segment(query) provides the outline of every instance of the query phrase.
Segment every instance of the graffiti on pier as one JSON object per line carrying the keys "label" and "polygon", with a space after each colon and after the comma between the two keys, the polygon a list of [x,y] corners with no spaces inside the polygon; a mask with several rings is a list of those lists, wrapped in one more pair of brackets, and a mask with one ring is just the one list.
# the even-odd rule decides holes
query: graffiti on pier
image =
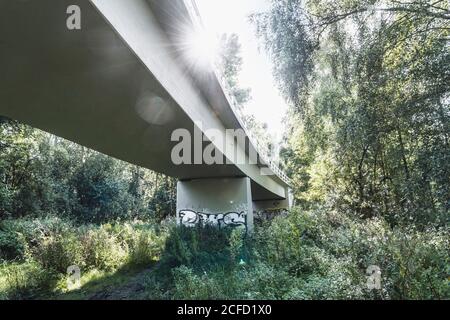
{"label": "graffiti on pier", "polygon": [[209,225],[218,226],[219,228],[232,227],[236,227],[243,226],[247,231],[247,217],[245,212],[211,213],[197,212],[189,209],[179,210],[179,223],[186,226],[205,225]]}

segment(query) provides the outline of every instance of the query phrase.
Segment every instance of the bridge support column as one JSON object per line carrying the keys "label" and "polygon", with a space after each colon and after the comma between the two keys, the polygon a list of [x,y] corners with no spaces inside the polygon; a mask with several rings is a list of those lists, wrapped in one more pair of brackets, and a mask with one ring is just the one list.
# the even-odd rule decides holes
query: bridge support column
{"label": "bridge support column", "polygon": [[179,181],[177,185],[177,222],[186,225],[193,225],[200,223],[216,225],[221,228],[228,226],[245,226],[247,232],[251,233],[253,229],[253,205],[252,201],[250,179],[247,177],[243,178],[227,178],[197,179],[185,181]]}
{"label": "bridge support column", "polygon": [[285,210],[289,209],[292,207],[293,203],[293,196],[291,190],[292,189],[286,188],[286,199],[280,200],[265,200],[253,201],[253,207],[254,211],[258,214],[266,212]]}

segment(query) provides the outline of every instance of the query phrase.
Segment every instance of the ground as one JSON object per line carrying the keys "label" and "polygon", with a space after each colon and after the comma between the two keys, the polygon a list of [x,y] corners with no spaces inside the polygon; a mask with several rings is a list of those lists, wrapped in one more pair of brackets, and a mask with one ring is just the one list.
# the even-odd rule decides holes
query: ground
{"label": "ground", "polygon": [[120,271],[106,275],[90,281],[81,287],[81,289],[58,295],[57,299],[70,300],[125,300],[130,299],[137,300],[146,298],[145,285],[146,279],[151,273],[153,269],[151,268],[147,268],[143,270],[130,270]]}

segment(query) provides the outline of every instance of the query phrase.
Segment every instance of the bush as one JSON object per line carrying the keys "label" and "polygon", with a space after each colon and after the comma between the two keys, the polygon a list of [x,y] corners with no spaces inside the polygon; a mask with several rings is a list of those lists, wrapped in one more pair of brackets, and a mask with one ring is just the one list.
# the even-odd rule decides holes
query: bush
{"label": "bush", "polygon": [[49,216],[49,217],[29,219],[25,218],[19,219],[9,219],[0,222],[0,250],[4,256],[3,260],[23,260],[36,254],[40,246],[44,245],[44,242],[48,243],[49,238],[67,233],[73,229],[73,225],[69,222],[56,217]]}
{"label": "bush", "polygon": [[9,231],[4,231],[0,230],[0,261],[23,260],[26,250],[27,246],[26,242],[21,234],[19,234]]}
{"label": "bush", "polygon": [[0,264],[0,299],[29,299],[34,297],[39,294],[44,294],[49,292],[53,287],[57,280],[57,276],[51,272],[45,269],[38,263],[32,260],[25,263],[13,263],[5,264],[7,263]]}
{"label": "bush", "polygon": [[56,271],[61,273],[65,273],[68,266],[75,264],[79,265],[83,265],[82,249],[74,225],[69,221],[65,221],[57,217],[50,216],[45,218],[6,220],[2,222],[1,227],[10,234],[11,244],[15,244],[16,250],[16,258],[22,259],[32,259],[39,263],[46,269]]}
{"label": "bush", "polygon": [[51,270],[54,270],[60,273],[66,273],[69,266],[73,265],[77,265],[80,267],[84,265],[83,250],[81,243],[75,233],[67,232],[66,233],[53,235],[48,237],[38,246],[34,250],[34,255],[44,268]]}
{"label": "bush", "polygon": [[[210,226],[189,228],[176,226],[171,222],[159,225],[137,222],[76,226],[70,222],[55,218],[8,220],[2,222],[2,250],[10,257],[22,257],[22,263],[4,262],[0,271],[0,298],[34,297],[41,292],[51,292],[55,279],[65,279],[67,266],[75,264],[84,269],[83,273],[112,272],[127,266],[144,266],[160,260],[144,280],[147,298],[207,299],[432,299],[450,297],[448,283],[449,247],[448,228],[429,227],[422,230],[409,226],[392,227],[381,218],[357,219],[322,208],[308,211],[292,210],[288,216],[279,216],[261,226],[257,226],[253,237],[246,237],[241,229],[220,230]],[[366,268],[376,264],[381,270],[381,290],[368,290]]]}
{"label": "bush", "polygon": [[127,261],[128,264],[136,266],[148,264],[159,259],[163,251],[167,232],[164,228],[156,228],[154,224],[144,223],[137,221],[131,223],[115,224],[112,228],[111,232],[115,234],[117,238],[127,250],[128,254]]}
{"label": "bush", "polygon": [[181,266],[172,270],[174,280],[175,290],[174,299],[192,299],[196,300],[201,299],[219,299],[223,297],[222,289],[225,287],[218,285],[216,279],[207,274],[199,275],[195,274],[194,271],[186,266]]}
{"label": "bush", "polygon": [[116,269],[126,261],[126,257],[128,252],[126,247],[122,246],[120,242],[115,235],[109,232],[110,226],[106,225],[96,229],[90,229],[85,232],[82,237],[81,240],[83,251],[85,265],[89,268],[96,268],[107,271],[111,271]]}
{"label": "bush", "polygon": [[449,256],[450,241],[448,235],[448,230],[440,229],[429,229],[424,232],[420,232],[410,228],[395,228],[386,238],[383,244],[380,240],[380,248],[376,253],[375,259],[378,263],[382,271],[384,283],[383,288],[386,293],[384,297],[392,299],[446,299],[450,297],[450,293],[448,284],[448,266],[450,261]]}
{"label": "bush", "polygon": [[[234,261],[237,250],[241,250],[241,244],[237,240],[236,235],[232,237],[233,231],[229,229],[220,230],[213,226],[207,225],[205,226],[187,227],[183,226],[173,227],[170,231],[170,235],[166,241],[164,253],[162,257],[163,263],[170,267],[177,267],[183,265],[191,266],[200,269],[210,268],[215,266],[228,267],[232,266],[236,262]],[[233,248],[230,247],[230,241],[233,241]]]}
{"label": "bush", "polygon": [[83,163],[73,172],[70,183],[76,195],[71,214],[77,221],[84,223],[104,223],[108,221],[127,219],[131,217],[129,209],[131,207],[132,197],[127,190],[129,186],[128,182],[123,176],[124,167],[122,163],[115,160],[102,154],[94,153],[87,157]]}
{"label": "bush", "polygon": [[133,241],[130,245],[129,263],[136,265],[144,265],[149,263],[155,261],[159,260],[163,250],[164,246],[164,238],[157,235],[152,232],[144,231],[140,231],[133,237]]}
{"label": "bush", "polygon": [[25,241],[31,246],[35,246],[51,235],[62,234],[71,230],[73,230],[74,226],[71,221],[65,220],[55,216],[46,216],[48,217],[32,218],[10,219],[2,221],[0,225],[2,229],[23,236]]}
{"label": "bush", "polygon": [[82,270],[82,275],[93,274],[100,272],[114,272],[121,268],[131,266],[144,266],[158,260],[162,253],[167,235],[167,227],[137,222],[78,226],[70,222],[53,217],[49,217],[41,219],[26,219],[6,220],[1,223],[0,247],[3,256],[10,258],[22,257],[21,263],[9,261],[3,264],[0,275],[0,298],[4,299],[11,298],[34,297],[38,294],[51,294],[51,290],[66,291],[67,268],[72,265],[76,265]]}

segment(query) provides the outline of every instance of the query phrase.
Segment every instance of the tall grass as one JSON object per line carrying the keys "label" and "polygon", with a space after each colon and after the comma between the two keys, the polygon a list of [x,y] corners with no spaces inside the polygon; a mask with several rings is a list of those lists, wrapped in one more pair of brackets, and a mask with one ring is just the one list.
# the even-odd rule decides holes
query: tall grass
{"label": "tall grass", "polygon": [[49,293],[59,282],[59,289],[66,289],[64,284],[67,277],[67,267],[74,265],[78,266],[83,274],[93,270],[111,272],[124,267],[131,268],[148,264],[159,259],[164,246],[167,231],[163,228],[158,228],[138,222],[96,225],[77,225],[72,222],[53,217],[39,219],[27,219],[5,220],[0,223],[0,298],[31,298],[41,296],[43,292]]}
{"label": "tall grass", "polygon": [[[102,274],[112,275],[118,270],[135,267],[145,271],[145,277],[138,280],[145,290],[138,295],[152,299],[450,299],[448,280],[449,252],[450,242],[447,228],[431,228],[419,230],[409,226],[392,227],[381,218],[358,220],[336,212],[320,208],[308,211],[293,209],[288,216],[281,216],[257,226],[254,235],[248,238],[240,229],[219,230],[210,226],[189,228],[175,226],[172,222],[160,224],[136,222],[79,226],[59,218],[7,220],[0,223],[0,248],[2,263],[0,267],[0,299],[35,298],[66,291],[66,267],[75,264],[81,268],[84,285],[90,279],[101,279]],[[368,289],[366,269],[370,265],[377,265],[381,270],[381,288],[376,290]]]}
{"label": "tall grass", "polygon": [[[429,228],[425,230],[418,230],[410,226],[398,226],[393,228],[381,218],[358,220],[320,208],[312,211],[292,210],[287,217],[278,217],[263,225],[257,226],[254,237],[243,239],[232,233],[222,232],[218,235],[210,235],[215,231],[192,228],[178,228],[171,233],[164,254],[172,268],[171,283],[171,297],[182,299],[406,299],[450,299],[448,268],[450,260],[450,241],[448,228]],[[368,278],[367,267],[377,265],[381,271],[381,289],[370,289],[367,285]],[[210,242],[198,241],[206,235]]]}

